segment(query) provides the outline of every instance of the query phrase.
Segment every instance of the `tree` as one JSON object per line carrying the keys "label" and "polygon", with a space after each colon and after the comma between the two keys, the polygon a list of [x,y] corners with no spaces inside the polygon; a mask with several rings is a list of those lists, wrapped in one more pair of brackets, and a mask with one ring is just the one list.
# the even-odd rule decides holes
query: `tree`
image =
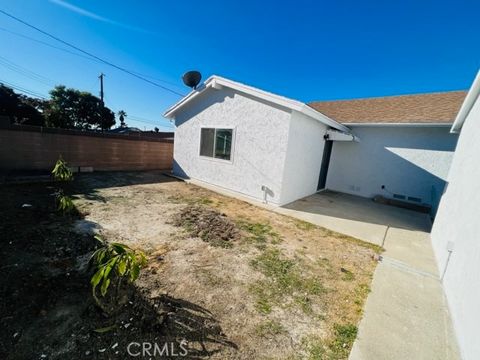
{"label": "tree", "polygon": [[45,102],[44,100],[31,98],[25,95],[15,93],[12,88],[10,88],[0,83],[0,115],[9,117],[11,122],[12,123],[19,124],[43,126],[44,124],[44,119],[41,112],[39,110],[43,109]]}
{"label": "tree", "polygon": [[157,127],[155,127],[154,130],[157,134],[159,132],[159,128]]}
{"label": "tree", "polygon": [[125,122],[125,117],[127,117],[127,113],[123,110],[119,110],[117,114],[119,117],[120,123],[120,127],[123,128],[127,127],[127,124]]}
{"label": "tree", "polygon": [[115,115],[109,108],[105,107],[102,101],[97,97],[88,92],[81,91],[60,85],[55,87],[50,93],[51,98],[44,112],[47,126],[63,128],[72,128],[88,130],[91,129],[108,129],[115,124]]}

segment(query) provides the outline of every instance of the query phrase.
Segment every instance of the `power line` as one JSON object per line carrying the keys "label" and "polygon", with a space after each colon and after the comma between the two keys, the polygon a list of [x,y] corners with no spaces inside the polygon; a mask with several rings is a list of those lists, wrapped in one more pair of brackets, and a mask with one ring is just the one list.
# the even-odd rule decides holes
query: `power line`
{"label": "power line", "polygon": [[[69,50],[64,48],[53,45],[49,43],[17,32],[4,28],[0,27],[0,31],[3,31],[19,37],[21,37],[31,41],[36,42],[45,46],[58,50],[63,51],[69,54],[91,61],[98,63],[103,63],[96,59]],[[177,84],[148,75],[139,72],[131,71],[139,75],[148,78],[179,88],[182,88]]]}
{"label": "power line", "polygon": [[71,51],[67,49],[53,45],[44,41],[36,39],[26,35],[12,31],[8,29],[0,27],[1,32],[2,31],[7,32],[13,35],[27,39],[52,48],[63,51],[72,55],[73,55],[92,61],[100,63],[101,62],[97,60],[87,56],[85,56],[76,52]]}
{"label": "power line", "polygon": [[[27,94],[33,96],[41,98],[45,100],[47,100],[47,96],[32,90],[27,89],[18,85],[5,81],[0,79],[0,84],[5,84],[12,88],[16,90]],[[164,128],[168,128],[168,127],[152,120],[148,120],[144,118],[135,116],[133,115],[127,115],[127,118],[129,118],[134,121],[159,126]]]}
{"label": "power line", "polygon": [[[21,86],[5,81],[0,79],[0,84],[5,84],[14,89],[28,95],[43,99],[43,100],[47,100],[47,96],[32,90],[27,89]],[[161,124],[152,120],[148,120],[143,118],[132,115],[127,115],[127,118],[130,118],[132,121],[144,123],[152,125],[158,126],[165,129],[169,129],[169,127]]]}
{"label": "power line", "polygon": [[49,33],[35,26],[30,24],[23,20],[0,9],[0,12],[14,20],[23,24],[63,44],[68,46],[101,62],[114,68],[137,78],[158,87],[177,95],[182,97],[185,95],[180,93],[165,86],[159,84],[144,77],[139,75],[134,72],[122,67],[115,64],[80,48]]}
{"label": "power line", "polygon": [[23,87],[0,79],[0,84],[5,84],[14,89],[29,95],[47,100],[47,96],[45,95],[32,90],[27,89]]}
{"label": "power line", "polygon": [[1,56],[0,57],[0,64],[9,69],[30,79],[41,83],[50,86],[55,85],[55,81],[32,71],[13,62]]}
{"label": "power line", "polygon": [[163,126],[164,127],[168,127],[152,120],[142,119],[144,118],[139,118],[133,115],[128,115],[127,113],[127,119],[131,119],[131,120],[144,123],[155,125]]}

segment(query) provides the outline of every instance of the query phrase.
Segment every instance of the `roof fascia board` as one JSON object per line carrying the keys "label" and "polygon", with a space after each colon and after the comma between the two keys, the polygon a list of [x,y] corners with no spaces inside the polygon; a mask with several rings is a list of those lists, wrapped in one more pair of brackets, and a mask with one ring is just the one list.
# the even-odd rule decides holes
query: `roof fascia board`
{"label": "roof fascia board", "polygon": [[463,103],[451,128],[450,132],[454,133],[458,133],[460,132],[465,121],[468,115],[475,103],[479,97],[480,93],[480,71],[478,71],[474,81]]}
{"label": "roof fascia board", "polygon": [[223,78],[215,76],[212,76],[206,80],[204,84],[200,89],[192,91],[186,96],[167,110],[163,115],[167,118],[174,118],[175,112],[186,103],[191,100],[210,87],[215,89],[219,89],[223,86],[237,91],[242,92],[265,101],[276,104],[282,107],[300,112],[308,116],[329,126],[348,133],[352,131],[349,128],[329,118],[305,104],[301,102],[277,95]]}
{"label": "roof fascia board", "polygon": [[453,123],[344,123],[344,125],[348,126],[363,127],[451,127]]}

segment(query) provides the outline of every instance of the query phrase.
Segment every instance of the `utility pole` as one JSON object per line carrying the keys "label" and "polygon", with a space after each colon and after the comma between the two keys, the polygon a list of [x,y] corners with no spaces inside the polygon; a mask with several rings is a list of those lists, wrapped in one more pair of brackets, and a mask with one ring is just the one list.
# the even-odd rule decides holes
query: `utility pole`
{"label": "utility pole", "polygon": [[103,105],[104,103],[104,94],[103,85],[103,81],[105,74],[101,73],[99,76],[100,82],[100,98]]}
{"label": "utility pole", "polygon": [[[103,83],[103,79],[105,75],[106,74],[100,73],[99,77],[100,81],[100,96],[102,109],[104,106],[104,94]],[[103,117],[102,115],[101,124],[101,131],[104,132],[104,122]]]}

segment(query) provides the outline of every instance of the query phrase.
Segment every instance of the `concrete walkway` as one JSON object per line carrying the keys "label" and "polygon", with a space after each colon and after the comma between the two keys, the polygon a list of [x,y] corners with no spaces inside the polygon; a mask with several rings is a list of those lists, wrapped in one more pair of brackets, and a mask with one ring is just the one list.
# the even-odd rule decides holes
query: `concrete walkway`
{"label": "concrete walkway", "polygon": [[401,229],[389,228],[384,245],[385,251],[374,274],[371,291],[366,303],[364,315],[359,327],[359,333],[350,355],[350,360],[392,359],[460,359],[441,283],[438,276],[428,233]]}
{"label": "concrete walkway", "polygon": [[430,222],[427,215],[376,203],[370,200],[339,193],[325,192],[316,194],[273,211],[301,219],[384,247],[385,251],[375,271],[370,294],[366,303],[364,315],[360,324],[358,335],[350,355],[350,360],[429,359],[460,359],[441,283],[439,279],[429,234]]}

